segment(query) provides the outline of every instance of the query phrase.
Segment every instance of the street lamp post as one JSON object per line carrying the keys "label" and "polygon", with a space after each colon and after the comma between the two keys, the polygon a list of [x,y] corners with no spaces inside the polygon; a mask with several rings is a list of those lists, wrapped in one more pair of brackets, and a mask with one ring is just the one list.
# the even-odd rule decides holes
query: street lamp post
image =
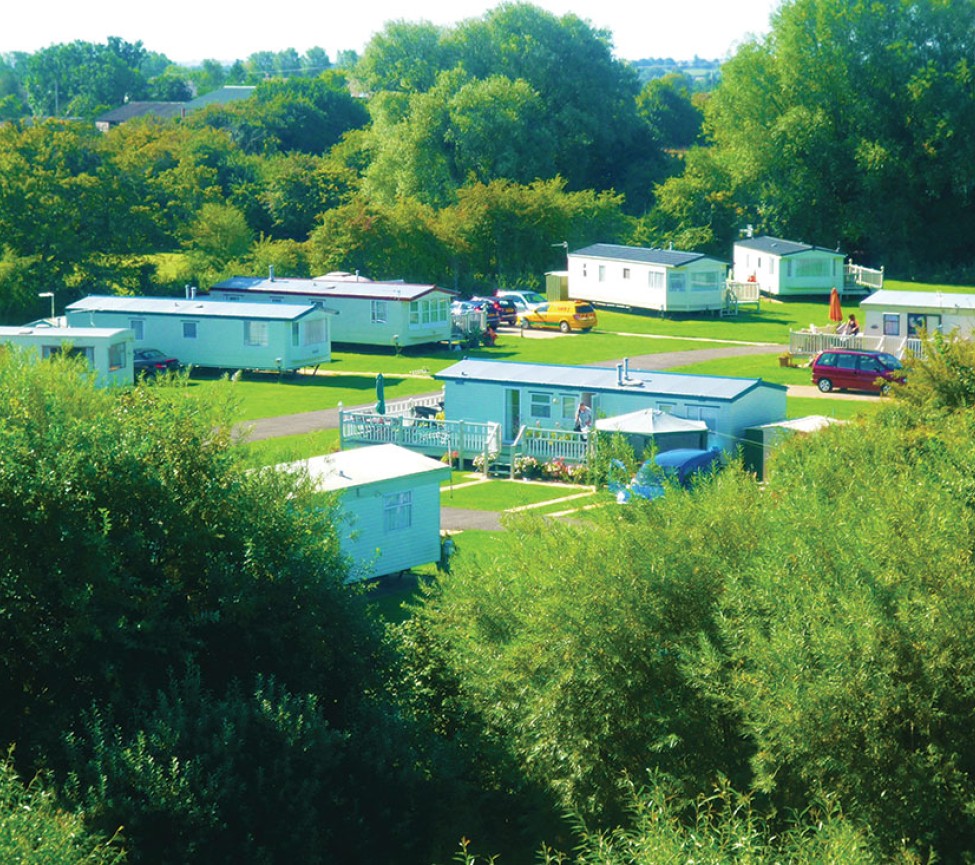
{"label": "street lamp post", "polygon": [[47,292],[40,292],[38,295],[39,298],[50,298],[51,312],[51,316],[52,324],[54,324],[55,314],[55,296],[54,292],[49,291]]}

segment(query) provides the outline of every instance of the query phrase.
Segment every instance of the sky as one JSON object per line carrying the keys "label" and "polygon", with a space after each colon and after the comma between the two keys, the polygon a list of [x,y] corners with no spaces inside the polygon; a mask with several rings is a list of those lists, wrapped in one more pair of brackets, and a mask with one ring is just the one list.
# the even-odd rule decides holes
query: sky
{"label": "sky", "polygon": [[[480,17],[500,3],[477,0],[351,0],[348,4],[331,0],[279,0],[260,4],[253,2],[231,3],[208,0],[172,0],[150,3],[137,0],[28,0],[5,16],[0,35],[0,53],[22,51],[31,53],[48,46],[78,40],[103,44],[110,35],[137,43],[180,64],[212,59],[229,62],[259,51],[279,51],[293,47],[300,54],[315,46],[325,49],[333,63],[341,50],[361,52],[372,36],[392,20],[427,21],[448,27],[462,20]],[[630,61],[652,57],[724,59],[748,36],[768,33],[770,15],[780,0],[536,0],[533,4],[558,16],[571,13],[612,34],[616,57]]]}

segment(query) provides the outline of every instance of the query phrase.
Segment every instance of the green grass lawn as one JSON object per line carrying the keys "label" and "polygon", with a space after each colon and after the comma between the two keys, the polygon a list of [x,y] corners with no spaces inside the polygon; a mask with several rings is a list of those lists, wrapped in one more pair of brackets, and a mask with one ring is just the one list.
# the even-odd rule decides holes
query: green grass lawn
{"label": "green grass lawn", "polygon": [[325,429],[310,433],[279,437],[243,444],[247,465],[254,468],[306,459],[334,452],[339,449],[339,431],[335,429]]}
{"label": "green grass lawn", "polygon": [[[240,406],[238,420],[242,421],[335,408],[340,402],[346,407],[374,404],[376,400],[375,375],[323,375],[301,374],[280,378],[275,374],[245,373],[234,381],[207,373],[194,372],[189,384],[191,388],[231,389]],[[430,378],[406,378],[384,374],[384,391],[387,402],[439,390],[440,386]]]}
{"label": "green grass lawn", "polygon": [[848,420],[858,417],[866,417],[872,415],[881,408],[883,401],[879,398],[863,400],[850,400],[810,397],[788,397],[787,402],[787,417],[791,419],[813,415],[821,415],[839,419]]}
{"label": "green grass lawn", "polygon": [[[519,480],[494,479],[452,490],[445,487],[441,489],[441,506],[471,510],[483,510],[500,512],[585,492],[584,488],[558,484],[527,483]],[[571,503],[566,503],[565,508],[571,507]]]}
{"label": "green grass lawn", "polygon": [[[417,583],[439,579],[449,579],[449,576],[439,575],[434,564],[430,564],[412,569],[412,576],[382,580],[367,588],[363,596],[363,603],[371,607],[383,621],[393,624],[406,620],[411,614],[407,606],[420,600],[421,592]],[[498,546],[498,533],[479,530],[468,530],[455,536],[455,561],[491,561]]]}
{"label": "green grass lawn", "polygon": [[[384,373],[387,401],[441,389],[431,376],[465,357],[552,364],[589,364],[627,357],[721,346],[738,342],[787,345],[790,330],[828,323],[828,299],[813,301],[763,300],[760,309],[744,308],[737,317],[723,318],[711,315],[662,316],[599,309],[599,328],[588,334],[553,335],[548,338],[523,337],[518,330],[502,331],[496,347],[451,351],[435,346],[407,349],[397,354],[388,348],[340,347],[333,351],[333,360],[316,375],[300,374],[280,379],[276,374],[245,373],[233,388],[240,407],[240,421],[336,407],[340,402],[347,407],[375,403],[375,373]],[[776,349],[767,354],[723,359],[674,368],[685,373],[755,377],[782,384],[808,384],[808,370],[779,367]],[[888,281],[887,286],[895,290],[966,291],[970,288]],[[190,387],[212,386],[217,376],[194,372]]]}

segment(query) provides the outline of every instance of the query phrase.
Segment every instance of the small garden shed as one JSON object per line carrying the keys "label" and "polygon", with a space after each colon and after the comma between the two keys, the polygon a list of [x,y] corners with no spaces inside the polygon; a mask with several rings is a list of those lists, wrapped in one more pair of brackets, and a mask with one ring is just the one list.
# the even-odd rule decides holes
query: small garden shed
{"label": "small garden shed", "polygon": [[728,263],[697,252],[635,247],[600,243],[568,253],[568,294],[570,299],[586,300],[593,303],[613,305],[664,312],[690,312],[723,310],[725,305]]}
{"label": "small garden shed", "polygon": [[16,346],[34,352],[43,359],[61,353],[84,356],[95,374],[95,381],[98,386],[133,385],[134,379],[132,348],[134,343],[134,334],[129,328],[95,328],[32,326],[17,327],[0,327],[0,345]]}
{"label": "small garden shed", "polygon": [[440,483],[450,477],[451,468],[441,462],[393,444],[381,444],[312,458],[284,467],[305,469],[321,490],[339,494],[340,518],[338,528],[342,550],[350,560],[350,580],[362,580],[394,573],[440,560]]}
{"label": "small garden shed", "polygon": [[862,331],[867,336],[901,337],[913,338],[919,336],[922,331],[929,333],[940,332],[947,334],[955,330],[964,338],[971,338],[975,330],[975,294],[905,291],[883,289],[872,294],[859,303],[863,314]]}
{"label": "small garden shed", "polygon": [[68,322],[72,327],[126,327],[134,331],[135,347],[152,347],[173,355],[185,365],[231,369],[291,370],[329,362],[331,358],[329,318],[320,307],[306,304],[235,304],[214,300],[104,296],[90,296],[67,306],[65,311]]}
{"label": "small garden shed", "polygon": [[763,293],[779,296],[829,294],[833,286],[843,291],[845,278],[845,257],[840,251],[764,235],[740,240],[734,244],[734,279],[739,282],[758,282]]}
{"label": "small garden shed", "polygon": [[395,282],[374,282],[359,276],[341,273],[310,279],[277,278],[272,274],[266,278],[234,277],[215,284],[210,291],[210,297],[231,301],[320,304],[336,314],[332,323],[332,341],[340,343],[403,347],[450,340],[452,330],[450,305],[455,293],[432,285],[419,285]]}
{"label": "small garden shed", "polygon": [[760,425],[745,430],[742,452],[743,464],[746,469],[755,473],[761,481],[766,475],[766,461],[774,449],[784,440],[797,434],[809,435],[834,424],[844,422],[827,416],[811,415],[809,416]]}
{"label": "small garden shed", "polygon": [[745,428],[786,418],[786,386],[758,379],[695,375],[630,369],[626,360],[613,367],[538,364],[465,359],[434,375],[444,383],[444,408],[446,419],[501,423],[504,445],[516,440],[524,428],[572,431],[579,402],[588,404],[597,420],[651,408],[682,419],[705,422],[709,433],[709,444],[731,452],[737,448]]}

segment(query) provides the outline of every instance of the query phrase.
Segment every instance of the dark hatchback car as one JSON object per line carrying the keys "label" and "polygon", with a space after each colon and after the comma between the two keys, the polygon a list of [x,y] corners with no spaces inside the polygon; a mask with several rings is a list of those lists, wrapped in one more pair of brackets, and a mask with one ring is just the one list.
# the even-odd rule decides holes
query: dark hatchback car
{"label": "dark hatchback car", "polygon": [[474,309],[485,311],[485,322],[488,327],[496,328],[500,325],[501,321],[500,307],[491,298],[472,297],[469,302]]}
{"label": "dark hatchback car", "polygon": [[498,307],[501,321],[501,324],[514,327],[517,323],[518,311],[515,303],[512,299],[507,297],[496,296],[491,298]]}
{"label": "dark hatchback car", "polygon": [[824,394],[834,390],[852,389],[886,393],[892,381],[901,382],[905,381],[901,363],[894,355],[884,352],[851,350],[847,349],[828,349],[817,355],[812,364],[812,381]]}
{"label": "dark hatchback car", "polygon": [[493,296],[491,297],[473,297],[472,302],[480,306],[487,307],[489,318],[496,314],[499,325],[514,326],[517,320],[517,310],[514,304],[510,299]]}
{"label": "dark hatchback car", "polygon": [[133,363],[134,373],[137,378],[141,375],[152,377],[161,374],[178,371],[181,366],[179,361],[157,349],[151,348],[134,349],[133,356]]}

